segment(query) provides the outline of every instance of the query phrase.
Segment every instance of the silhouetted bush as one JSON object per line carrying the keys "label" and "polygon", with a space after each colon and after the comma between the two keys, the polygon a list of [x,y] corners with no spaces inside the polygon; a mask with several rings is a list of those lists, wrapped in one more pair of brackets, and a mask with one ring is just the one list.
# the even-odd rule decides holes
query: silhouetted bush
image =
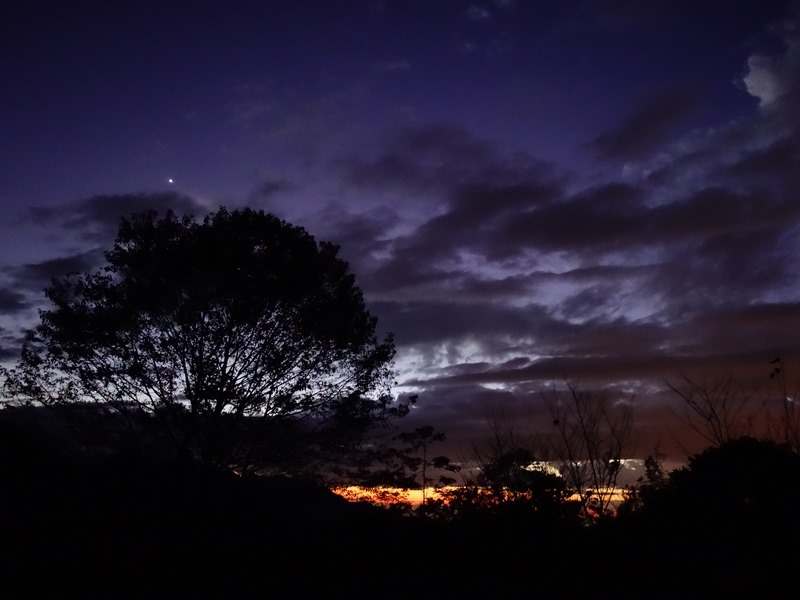
{"label": "silhouetted bush", "polygon": [[763,527],[768,525],[794,528],[800,523],[796,515],[797,500],[800,496],[800,458],[788,445],[746,437],[741,437],[707,449],[691,458],[686,466],[671,473],[666,483],[645,501],[640,512],[649,519],[662,520],[672,525],[682,523],[691,528],[717,528],[739,530],[746,527]]}

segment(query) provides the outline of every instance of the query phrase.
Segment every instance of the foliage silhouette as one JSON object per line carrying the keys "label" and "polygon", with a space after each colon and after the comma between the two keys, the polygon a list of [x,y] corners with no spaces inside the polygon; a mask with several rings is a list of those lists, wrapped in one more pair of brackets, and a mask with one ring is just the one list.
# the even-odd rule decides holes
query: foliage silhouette
{"label": "foliage silhouette", "polygon": [[[508,482],[505,473],[495,480],[491,478],[499,473],[480,477],[461,486],[446,490],[438,507],[439,516],[458,523],[503,522],[513,525],[536,525],[538,529],[578,525],[579,504],[568,501],[569,494],[564,479],[540,467],[531,467],[529,462],[524,466],[517,464],[512,468],[518,472],[513,475],[513,482]],[[509,485],[503,485],[504,479]]]}
{"label": "foliage silhouette", "polygon": [[663,467],[664,456],[657,448],[653,453],[645,457],[644,462],[645,474],[637,479],[636,483],[626,486],[623,491],[624,499],[617,511],[618,516],[626,517],[643,509],[645,505],[649,503],[655,495],[661,493],[668,482],[669,475]]}
{"label": "foliage silhouette", "polygon": [[149,460],[138,457],[67,457],[10,421],[0,419],[0,443],[13,459],[0,461],[0,484],[4,492],[0,500],[0,575],[15,595],[60,597],[79,593],[83,597],[143,597],[177,584],[184,591],[200,592],[212,584],[222,585],[220,592],[235,593],[236,585],[258,583],[249,573],[269,578],[274,586],[290,582],[303,564],[312,570],[324,567],[323,557],[338,568],[328,544],[334,539],[346,545],[347,535],[356,535],[362,527],[391,527],[384,512],[369,506],[351,504],[323,487],[296,477],[238,476],[226,471],[205,469],[202,465]]}
{"label": "foliage silhouette", "polygon": [[437,480],[429,476],[432,470],[455,473],[459,471],[460,467],[452,462],[448,457],[442,455],[430,456],[430,448],[433,444],[444,441],[446,437],[444,433],[436,431],[432,426],[426,425],[409,432],[403,432],[397,435],[397,440],[407,445],[400,451],[406,469],[411,472],[412,487],[420,487],[422,491],[422,503],[425,504],[427,500],[427,488],[431,486],[440,487],[454,484],[456,480],[442,473]]}
{"label": "foliage silhouette", "polygon": [[562,524],[578,513],[567,500],[571,493],[564,479],[547,468],[542,458],[543,450],[535,436],[531,435],[513,419],[500,410],[486,416],[490,434],[483,444],[473,444],[469,473],[464,485],[447,491],[439,509],[441,514],[451,520],[476,522],[486,521],[537,522],[540,526]]}
{"label": "foliage silhouette", "polygon": [[151,211],[122,220],[114,247],[105,253],[106,265],[101,271],[74,274],[54,281],[45,291],[53,307],[40,312],[40,324],[30,334],[17,367],[8,373],[7,390],[19,401],[52,405],[97,403],[124,425],[128,443],[141,448],[149,441],[172,455],[208,466],[236,468],[243,472],[256,468],[310,469],[335,456],[351,453],[370,429],[405,411],[389,395],[394,347],[391,335],[381,342],[376,337],[376,318],[369,313],[347,264],[337,256],[338,246],[315,240],[308,232],[261,211],[220,209],[201,220],[168,212],[162,217]]}
{"label": "foliage silhouette", "polygon": [[[687,466],[673,471],[664,479],[662,470],[653,469],[641,491],[622,508],[612,530],[618,547],[623,548],[636,539],[638,554],[649,558],[641,563],[637,579],[650,590],[657,590],[662,598],[685,597],[688,589],[697,597],[757,597],[772,592],[787,593],[795,587],[797,552],[795,547],[800,525],[796,512],[797,499],[800,492],[800,457],[789,445],[745,436],[731,439],[709,447],[690,458]],[[655,570],[658,563],[665,563],[680,558],[680,568],[673,578],[659,577]]]}
{"label": "foliage silhouette", "polygon": [[641,498],[640,512],[649,519],[707,530],[732,530],[740,533],[745,529],[771,527],[797,529],[799,524],[795,515],[797,499],[800,495],[800,456],[793,451],[789,445],[745,436],[729,440],[717,446],[712,446],[691,458],[686,466],[671,472],[665,482],[661,481],[650,489],[650,493]]}
{"label": "foliage silhouette", "polygon": [[[548,523],[509,511],[499,519],[432,519],[398,515],[365,504],[348,503],[320,487],[297,478],[238,476],[194,464],[155,462],[130,457],[68,458],[29,431],[16,429],[4,409],[0,432],[4,460],[0,461],[0,522],[2,529],[0,572],[10,589],[23,584],[27,596],[80,594],[84,597],[141,597],[166,590],[248,596],[276,589],[307,590],[332,597],[349,595],[406,598],[419,590],[420,582],[440,577],[445,597],[490,594],[508,598],[522,591],[547,594],[560,585],[567,596],[618,597],[622,587],[649,598],[700,598],[763,594],[768,582],[777,591],[793,591],[796,555],[791,546],[798,532],[794,510],[798,489],[798,456],[780,444],[749,439],[736,440],[693,457],[686,469],[670,473],[665,484],[646,499],[642,510],[596,527],[547,527]],[[530,458],[521,453],[496,462],[515,466]],[[387,559],[386,542],[399,560]],[[659,480],[659,469],[653,466],[653,481]]]}
{"label": "foliage silhouette", "polygon": [[613,402],[606,390],[591,390],[567,381],[565,390],[553,388],[541,396],[552,418],[553,432],[549,439],[549,448],[553,455],[558,469],[581,503],[582,517],[587,524],[595,524],[613,515],[612,502],[616,492],[618,478],[623,467],[623,461],[628,455],[635,442],[633,407],[631,401]]}

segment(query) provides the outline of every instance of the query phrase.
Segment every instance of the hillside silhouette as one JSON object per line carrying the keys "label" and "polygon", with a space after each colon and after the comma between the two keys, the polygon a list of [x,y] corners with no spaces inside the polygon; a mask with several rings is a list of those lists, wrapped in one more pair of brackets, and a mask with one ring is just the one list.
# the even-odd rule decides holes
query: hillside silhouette
{"label": "hillside silhouette", "polygon": [[707,598],[792,589],[797,551],[793,546],[800,528],[795,506],[800,479],[800,459],[776,443],[744,438],[696,455],[683,470],[671,473],[658,489],[650,489],[637,508],[599,526],[529,519],[522,516],[488,511],[468,519],[437,518],[435,511],[403,514],[365,503],[350,503],[320,485],[296,478],[237,475],[186,464],[113,455],[100,457],[68,456],[42,436],[6,418],[0,422],[3,548],[2,571],[25,597],[54,592],[92,597],[140,597],[145,594],[198,593],[213,590],[236,598],[277,592],[324,594],[330,597],[404,598],[432,585],[443,598],[486,593],[499,597],[538,593],[574,597]]}

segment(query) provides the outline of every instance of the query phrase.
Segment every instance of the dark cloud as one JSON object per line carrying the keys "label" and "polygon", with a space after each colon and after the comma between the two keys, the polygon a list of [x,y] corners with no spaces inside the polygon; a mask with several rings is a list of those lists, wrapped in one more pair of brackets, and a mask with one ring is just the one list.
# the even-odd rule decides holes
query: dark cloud
{"label": "dark cloud", "polygon": [[20,351],[20,346],[12,345],[6,345],[5,340],[0,340],[0,363],[8,361],[12,361],[19,357]]}
{"label": "dark cloud", "polygon": [[165,193],[152,193],[109,195],[94,196],[75,203],[55,206],[38,206],[30,209],[30,216],[37,224],[50,227],[55,226],[75,232],[85,240],[106,242],[115,236],[121,219],[139,213],[152,210],[163,214],[168,210],[172,210],[178,214],[204,215],[209,209],[197,200],[181,194],[163,192]]}
{"label": "dark cloud", "polygon": [[8,363],[18,358],[25,339],[24,334],[10,331],[0,326],[0,364]]}
{"label": "dark cloud", "polygon": [[521,274],[492,279],[482,278],[475,274],[465,273],[459,277],[455,277],[451,279],[453,285],[452,292],[455,297],[468,302],[506,302],[514,298],[523,298],[530,295],[532,290],[535,286],[536,275],[529,275]]}
{"label": "dark cloud", "polygon": [[54,258],[35,263],[31,263],[19,266],[6,268],[5,273],[12,278],[20,289],[40,291],[55,278],[59,278],[72,273],[79,273],[98,268],[104,261],[101,249],[94,249],[68,256]]}
{"label": "dark cloud", "polygon": [[623,159],[643,159],[653,152],[659,149],[677,133],[675,126],[689,115],[694,105],[694,97],[686,89],[668,89],[660,92],[648,100],[616,129],[602,133],[590,143],[590,147],[602,158]]}
{"label": "dark cloud", "polygon": [[735,121],[727,124],[717,130],[690,133],[681,138],[677,145],[664,146],[662,154],[646,165],[642,170],[643,178],[647,183],[655,188],[670,189],[686,185],[691,189],[698,185],[698,181],[702,180],[704,186],[723,185],[730,182],[729,166],[741,159],[749,147],[761,145],[764,133],[761,116],[757,116],[752,119]]}
{"label": "dark cloud", "polygon": [[[731,122],[702,121],[701,109],[712,102],[703,86],[665,88],[650,97],[590,143],[601,175],[579,178],[525,154],[514,154],[462,127],[441,125],[406,128],[395,132],[371,153],[351,154],[333,164],[346,189],[392,199],[392,212],[345,215],[332,230],[358,255],[359,277],[381,326],[396,333],[404,368],[403,385],[420,393],[420,407],[411,418],[439,424],[451,439],[474,440],[490,405],[502,405],[523,418],[546,424],[539,394],[554,382],[576,380],[621,399],[637,394],[637,420],[649,428],[647,451],[651,450],[674,402],[664,383],[682,373],[733,373],[757,385],[768,379],[767,361],[775,355],[800,363],[796,340],[800,237],[798,111],[789,49],[786,58],[753,63],[750,89],[767,103]],[[687,5],[677,15],[666,1],[647,9],[626,0],[600,9],[582,3],[580,31],[612,30],[640,36],[666,14],[677,27],[685,21]],[[391,221],[403,222],[402,208],[415,217],[394,230]],[[470,40],[469,50],[474,54],[487,45]],[[680,73],[661,80],[681,81]]]}
{"label": "dark cloud", "polygon": [[759,148],[745,154],[734,164],[727,167],[727,172],[732,176],[744,178],[790,178],[796,182],[800,180],[800,134],[777,139],[765,148]]}
{"label": "dark cloud", "polygon": [[685,238],[699,236],[714,236],[725,233],[733,233],[782,228],[800,213],[800,205],[777,198],[767,190],[758,189],[742,193],[720,188],[708,188],[699,191],[684,200],[662,205],[653,210],[647,219],[653,223],[652,228],[653,233],[667,239]]}
{"label": "dark cloud", "polygon": [[255,191],[256,195],[261,199],[268,199],[278,194],[294,188],[294,184],[287,180],[283,179],[271,179],[262,182]]}
{"label": "dark cloud", "polygon": [[551,279],[555,277],[565,281],[591,284],[598,282],[603,282],[616,283],[633,278],[637,278],[650,273],[652,269],[652,265],[638,265],[634,266],[624,265],[592,265],[568,270],[558,274],[536,274],[540,278],[547,278]]}
{"label": "dark cloud", "polygon": [[512,386],[506,389],[498,389],[468,385],[463,386],[454,385],[432,388],[418,387],[419,401],[419,409],[418,414],[409,415],[423,423],[434,416],[437,422],[448,422],[447,437],[468,443],[482,441],[488,430],[489,421],[503,412],[509,420],[519,418],[521,423],[533,421],[532,417],[543,415],[546,409],[539,398],[533,397],[526,391],[515,390]]}
{"label": "dark cloud", "polygon": [[509,215],[492,234],[492,243],[499,247],[505,246],[509,251],[525,247],[547,250],[595,251],[599,248],[617,248],[621,245],[629,244],[633,239],[641,239],[642,227],[647,212],[641,201],[641,194],[637,189],[627,184],[615,183],[589,190],[562,202],[549,203],[537,209]]}
{"label": "dark cloud", "polygon": [[[418,214],[433,215],[408,234],[386,234],[390,220],[400,222],[400,215],[388,215],[378,229],[381,240],[370,249],[381,252],[380,260],[364,261],[363,275],[366,287],[382,297],[389,293],[404,290],[408,293],[418,292],[421,287],[456,289],[465,283],[465,271],[459,263],[462,251],[500,258],[499,251],[514,259],[517,250],[490,243],[498,224],[561,197],[562,191],[551,166],[525,155],[502,156],[492,145],[459,128],[440,126],[406,129],[395,133],[387,143],[387,151],[369,161],[350,158],[336,164],[346,184],[368,189],[373,193],[403,193],[403,202],[397,207]],[[362,246],[343,228],[336,239]],[[366,239],[378,240],[370,230]],[[432,197],[440,205],[430,206]],[[353,231],[361,228],[356,224]]]}
{"label": "dark cloud", "polygon": [[332,205],[323,210],[320,216],[320,226],[316,228],[314,234],[318,239],[331,242],[340,246],[340,256],[349,262],[351,269],[356,275],[361,286],[367,285],[370,290],[377,291],[382,287],[376,284],[374,273],[376,263],[381,263],[381,257],[390,246],[390,231],[397,221],[397,217],[393,210],[387,208],[373,211],[369,213],[355,214],[348,213],[343,207]]}
{"label": "dark cloud", "polygon": [[612,157],[627,159],[664,149],[639,179],[630,177],[581,188],[529,156],[507,161],[493,146],[454,128],[433,128],[409,131],[371,160],[352,160],[338,165],[346,180],[364,190],[428,194],[437,204],[428,217],[406,235],[391,235],[388,220],[364,221],[361,237],[372,241],[362,248],[365,287],[375,293],[371,308],[384,327],[397,333],[401,353],[414,357],[403,385],[423,392],[430,405],[423,412],[458,439],[474,434],[486,406],[492,401],[520,410],[520,414],[540,419],[535,399],[547,385],[573,378],[620,396],[641,394],[640,419],[653,432],[662,427],[672,399],[663,383],[681,373],[734,373],[756,384],[768,375],[765,362],[777,353],[789,360],[800,360],[792,334],[798,310],[793,302],[776,303],[775,297],[796,297],[799,205],[796,201],[797,146],[794,134],[764,123],[773,118],[763,114],[702,134],[691,134],[675,146],[665,145],[693,108],[692,99],[678,90],[644,106],[620,128],[595,141]]}
{"label": "dark cloud", "polygon": [[760,358],[755,360],[750,368],[756,367],[755,375],[765,381],[769,372],[765,362],[778,355],[788,360],[799,355],[796,346],[796,332],[800,326],[800,303],[795,302],[779,303],[765,303],[741,306],[731,306],[726,309],[705,312],[697,315],[689,321],[676,326],[675,336],[683,339],[687,347],[692,346],[697,351],[707,347],[718,354],[731,349],[744,348]]}
{"label": "dark cloud", "polygon": [[657,248],[718,235],[762,231],[773,235],[793,222],[800,212],[800,204],[775,197],[764,189],[742,192],[716,188],[704,189],[685,198],[651,207],[644,201],[648,198],[643,190],[625,183],[613,183],[588,190],[561,201],[551,201],[556,191],[545,188],[525,190],[519,197],[489,194],[491,210],[465,204],[433,219],[419,229],[413,237],[423,244],[425,240],[448,240],[462,247],[478,250],[490,257],[505,256],[528,248],[540,251],[567,251],[579,256],[647,247]]}
{"label": "dark cloud", "polygon": [[[663,382],[685,373],[701,372],[708,373],[721,372],[722,369],[744,375],[754,373],[754,366],[763,366],[761,380],[768,371],[765,366],[768,361],[762,354],[748,351],[733,351],[722,355],[681,355],[674,353],[639,355],[572,356],[544,357],[525,367],[505,370],[483,370],[455,375],[423,379],[412,379],[402,382],[407,387],[429,388],[442,386],[487,385],[518,385],[526,383],[535,384],[531,389],[544,389],[555,382],[574,381],[594,382],[598,387],[623,382],[638,382],[648,379]],[[790,359],[797,360],[800,356],[794,352]]]}
{"label": "dark cloud", "polygon": [[508,417],[506,425],[510,425],[512,418],[521,426],[529,425],[535,416],[542,413],[539,402],[531,402],[530,396],[523,394],[519,394],[510,389],[491,389],[473,385],[455,386],[420,388],[415,390],[419,397],[417,405],[404,420],[403,427],[410,430],[418,426],[434,423],[441,424],[440,430],[446,434],[446,439],[436,450],[456,461],[466,461],[470,456],[473,445],[484,443],[490,434],[490,423],[492,418],[502,414]]}
{"label": "dark cloud", "polygon": [[654,268],[651,283],[653,293],[662,297],[666,305],[664,316],[674,320],[713,308],[717,309],[728,306],[745,305],[761,302],[796,278],[796,268],[791,263],[795,251],[783,246],[779,240],[768,233],[755,232],[747,233],[723,234],[707,238],[696,244],[688,245]]}
{"label": "dark cloud", "polygon": [[373,303],[373,309],[380,317],[383,326],[397,333],[398,340],[409,345],[440,342],[474,341],[480,344],[494,336],[515,337],[535,335],[554,325],[546,310],[538,306],[515,307],[489,303],[402,302],[392,302],[383,301]]}
{"label": "dark cloud", "polygon": [[557,311],[566,318],[578,319],[582,320],[594,318],[598,313],[613,314],[620,304],[619,288],[610,282],[597,284],[584,288],[579,292],[559,303]]}
{"label": "dark cloud", "polygon": [[519,185],[532,180],[537,181],[552,174],[552,166],[524,154],[504,155],[491,142],[477,137],[467,129],[446,125],[431,125],[424,127],[408,127],[394,132],[385,140],[379,155],[369,159],[353,156],[337,160],[335,166],[347,184],[372,190],[399,189],[405,191],[435,190],[448,196],[455,190],[473,185],[490,185],[497,183],[506,186]]}
{"label": "dark cloud", "polygon": [[781,6],[782,17],[766,28],[770,39],[778,47],[764,54],[754,50],[746,61],[746,73],[737,83],[740,88],[759,100],[758,111],[746,118],[740,118],[711,129],[699,130],[680,139],[678,144],[663,147],[660,158],[647,169],[648,180],[655,185],[673,185],[702,178],[706,185],[724,185],[733,179],[771,186],[788,185],[790,193],[796,193],[799,188],[797,171],[798,141],[800,134],[800,41],[797,25],[797,5],[790,17],[786,18],[786,4],[779,2],[774,5]]}
{"label": "dark cloud", "polygon": [[359,187],[405,187],[409,186],[428,187],[436,180],[435,173],[422,173],[417,165],[411,162],[405,157],[397,155],[385,155],[368,162],[352,159],[339,161],[341,166],[345,171],[348,182]]}
{"label": "dark cloud", "polygon": [[29,309],[32,305],[30,300],[23,294],[15,290],[0,288],[0,313],[5,313],[5,314],[23,311]]}
{"label": "dark cloud", "polygon": [[505,185],[500,183],[464,185],[454,191],[450,209],[446,212],[433,218],[416,230],[404,243],[430,260],[468,250],[498,259],[516,254],[521,248],[500,229],[503,222],[517,223],[535,213],[538,206],[549,205],[562,194],[559,186],[546,182],[530,181],[524,183]]}
{"label": "dark cloud", "polygon": [[415,254],[407,252],[400,252],[392,258],[373,262],[364,270],[361,280],[364,286],[376,300],[390,298],[401,300],[411,300],[427,290],[436,290],[438,296],[443,288],[443,284],[453,276],[450,272],[440,269],[418,258]]}

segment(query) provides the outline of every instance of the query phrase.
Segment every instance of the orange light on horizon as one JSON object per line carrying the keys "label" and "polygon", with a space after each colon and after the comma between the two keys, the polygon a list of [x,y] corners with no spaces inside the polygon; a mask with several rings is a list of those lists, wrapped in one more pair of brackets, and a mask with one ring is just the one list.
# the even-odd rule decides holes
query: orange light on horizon
{"label": "orange light on horizon", "polygon": [[[352,502],[364,501],[379,505],[387,506],[401,503],[408,504],[415,507],[421,505],[423,501],[423,489],[393,488],[389,487],[367,488],[356,486],[347,486],[345,487],[332,488],[333,492]],[[625,499],[625,491],[622,487],[603,492],[604,499],[610,501],[611,506],[616,506]],[[443,492],[459,489],[457,485],[443,488],[426,488],[424,496],[427,499],[444,500]],[[580,496],[576,493],[569,497],[567,501],[580,501]]]}
{"label": "orange light on horizon", "polygon": [[[349,486],[345,487],[332,488],[333,492],[352,502],[365,501],[381,505],[388,505],[402,503],[418,506],[423,503],[423,489],[415,489],[383,487],[375,488],[365,488],[358,486]],[[441,492],[451,488],[427,488],[424,495],[425,499],[442,499]]]}

